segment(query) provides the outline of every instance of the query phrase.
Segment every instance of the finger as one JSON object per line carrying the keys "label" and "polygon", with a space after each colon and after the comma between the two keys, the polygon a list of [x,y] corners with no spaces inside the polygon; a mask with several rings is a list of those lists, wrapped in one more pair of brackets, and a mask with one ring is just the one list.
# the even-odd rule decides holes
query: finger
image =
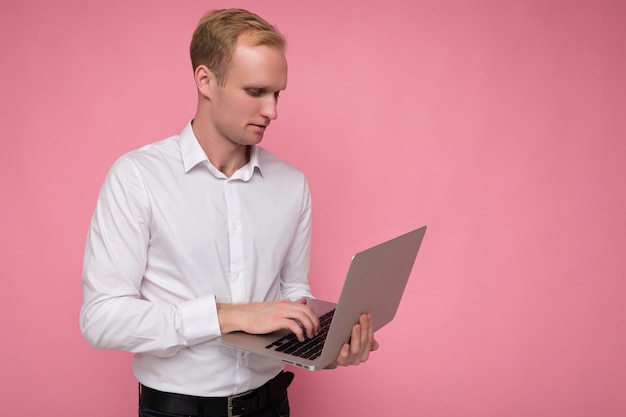
{"label": "finger", "polygon": [[373,338],[373,322],[370,314],[364,314],[360,316],[359,324],[360,330],[359,328],[360,337],[358,346],[354,345],[353,348],[354,363],[357,364],[368,360]]}
{"label": "finger", "polygon": [[[307,336],[311,338],[319,334],[320,326],[319,319],[312,308],[310,306],[302,305],[298,310],[299,314],[298,319],[306,330]],[[306,303],[305,299],[301,300]]]}
{"label": "finger", "polygon": [[312,338],[318,330],[319,326],[319,321],[315,315],[306,310],[296,309],[288,313],[288,318],[296,322],[301,329],[306,333],[307,337]]}
{"label": "finger", "polygon": [[348,361],[348,360],[350,353],[350,348],[349,344],[345,343],[342,347],[338,356],[336,363],[341,366],[346,366],[351,364]]}
{"label": "finger", "polygon": [[371,349],[369,350],[374,351],[378,350],[380,346],[378,341],[372,338]]}
{"label": "finger", "polygon": [[297,338],[302,343],[305,339],[304,335],[304,331],[298,321],[290,319],[286,318],[288,319],[284,319],[283,325],[282,328],[289,329]]}
{"label": "finger", "polygon": [[367,348],[368,353],[371,349],[372,345],[372,340],[374,340],[374,320],[372,319],[372,315],[368,313],[369,314],[365,314],[365,318],[361,333],[362,333],[363,347]]}
{"label": "finger", "polygon": [[359,356],[361,349],[361,337],[362,331],[360,323],[353,326],[351,338],[350,343],[350,354],[353,356]]}
{"label": "finger", "polygon": [[360,317],[361,333],[361,348],[369,348],[371,340],[372,333],[371,316],[368,314],[364,314]]}
{"label": "finger", "polygon": [[[319,320],[313,311],[311,307],[304,305],[299,300],[296,302],[291,302],[285,303],[285,310],[283,314],[285,318],[290,320],[294,323],[289,323],[289,328],[298,336],[303,335],[297,338],[303,342],[304,333],[306,333],[307,337],[311,338],[319,332]],[[297,331],[293,331],[296,327],[293,326],[297,326]]]}
{"label": "finger", "polygon": [[312,308],[311,307],[307,307],[306,313],[308,318],[309,319],[311,324],[310,333],[310,337],[313,337],[318,335],[320,331],[320,323],[319,318]]}
{"label": "finger", "polygon": [[369,357],[370,347],[370,340],[369,335],[371,332],[367,330],[369,327],[371,331],[371,326],[369,326],[369,321],[366,316],[363,321],[363,325],[360,325],[360,334],[361,336],[360,341],[360,345],[357,352],[355,354],[355,364],[367,361]]}

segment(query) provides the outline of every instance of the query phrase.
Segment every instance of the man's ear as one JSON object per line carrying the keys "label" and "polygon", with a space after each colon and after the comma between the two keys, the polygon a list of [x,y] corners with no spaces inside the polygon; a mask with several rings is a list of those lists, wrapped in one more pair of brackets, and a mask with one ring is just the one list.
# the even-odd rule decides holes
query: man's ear
{"label": "man's ear", "polygon": [[200,65],[194,70],[194,75],[195,81],[199,94],[211,100],[211,91],[215,83],[215,78],[213,73],[209,69],[206,65]]}

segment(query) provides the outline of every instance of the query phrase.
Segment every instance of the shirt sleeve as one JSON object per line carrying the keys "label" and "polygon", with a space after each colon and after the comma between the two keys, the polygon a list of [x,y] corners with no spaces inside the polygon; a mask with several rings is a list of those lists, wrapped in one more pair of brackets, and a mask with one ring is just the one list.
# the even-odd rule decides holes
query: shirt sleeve
{"label": "shirt sleeve", "polygon": [[301,195],[302,201],[299,220],[297,225],[296,230],[284,263],[281,274],[281,293],[283,298],[294,300],[313,297],[311,293],[308,278],[310,267],[311,231],[312,219],[310,190],[306,178],[302,174],[302,180]]}
{"label": "shirt sleeve", "polygon": [[183,347],[209,340],[220,335],[214,296],[208,296],[175,304],[142,299],[140,289],[147,262],[148,247],[150,240],[151,209],[147,192],[138,169],[130,157],[122,157],[114,164],[106,178],[100,192],[89,230],[85,249],[82,278],[83,302],[80,315],[81,331],[88,342],[97,348],[123,350],[133,352],[148,352],[158,356],[171,356]]}

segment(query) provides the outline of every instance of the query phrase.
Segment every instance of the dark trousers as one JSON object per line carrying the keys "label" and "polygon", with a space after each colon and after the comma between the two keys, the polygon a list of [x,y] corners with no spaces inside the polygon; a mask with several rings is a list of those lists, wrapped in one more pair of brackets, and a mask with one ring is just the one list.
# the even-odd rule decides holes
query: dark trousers
{"label": "dark trousers", "polygon": [[[245,417],[290,417],[290,411],[287,391],[285,390],[283,395],[281,395],[274,400],[264,409],[251,414],[246,415]],[[190,417],[187,415],[166,413],[150,409],[140,403],[138,415],[140,417]],[[224,417],[222,416],[214,416],[217,417]],[[204,417],[210,417],[209,415]]]}

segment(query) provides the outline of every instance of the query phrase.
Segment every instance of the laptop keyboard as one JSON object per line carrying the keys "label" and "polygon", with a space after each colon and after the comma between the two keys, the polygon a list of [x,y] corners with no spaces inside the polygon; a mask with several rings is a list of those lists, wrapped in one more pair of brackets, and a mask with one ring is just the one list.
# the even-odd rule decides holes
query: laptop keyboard
{"label": "laptop keyboard", "polygon": [[266,348],[304,358],[312,360],[318,358],[321,354],[331,321],[335,310],[333,310],[320,317],[320,331],[318,335],[310,339],[300,342],[297,338],[295,334],[291,333],[281,338],[266,346]]}

